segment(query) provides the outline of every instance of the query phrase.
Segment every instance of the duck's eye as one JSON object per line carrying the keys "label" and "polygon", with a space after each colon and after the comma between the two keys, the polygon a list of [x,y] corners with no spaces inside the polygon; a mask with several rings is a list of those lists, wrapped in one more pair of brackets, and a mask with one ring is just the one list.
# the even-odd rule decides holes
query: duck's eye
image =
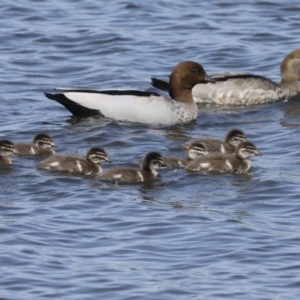
{"label": "duck's eye", "polygon": [[197,74],[198,73],[198,69],[197,68],[193,68],[195,69],[192,69],[192,73]]}

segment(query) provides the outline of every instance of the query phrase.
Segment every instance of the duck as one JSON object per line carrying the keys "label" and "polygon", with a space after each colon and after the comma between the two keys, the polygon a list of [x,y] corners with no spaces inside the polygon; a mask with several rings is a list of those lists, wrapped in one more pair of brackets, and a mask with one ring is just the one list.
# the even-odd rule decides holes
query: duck
{"label": "duck", "polygon": [[252,156],[261,156],[261,154],[253,143],[249,141],[245,141],[240,143],[237,148],[234,155],[230,154],[215,154],[204,156],[199,157],[194,160],[189,162],[185,167],[185,169],[190,171],[205,172],[212,172],[210,171],[221,173],[233,173],[242,174],[247,173],[251,166],[249,158]]}
{"label": "duck", "polygon": [[9,140],[0,140],[0,165],[11,164],[11,161],[10,156],[16,154],[16,152],[15,147],[13,142]]}
{"label": "duck", "polygon": [[167,168],[165,163],[161,154],[157,152],[150,152],[145,155],[141,168],[137,168],[128,166],[112,168],[101,174],[96,177],[99,179],[109,181],[127,183],[136,183],[147,182],[155,179],[158,175],[157,169]]}
{"label": "duck", "polygon": [[196,119],[198,115],[198,109],[191,92],[194,85],[201,83],[205,84],[209,82],[213,82],[200,64],[192,61],[183,61],[175,66],[170,76],[170,83],[168,91],[171,98],[168,98],[156,93],[147,91],[127,90],[92,90],[70,89],[58,89],[61,93],[57,94],[45,93],[46,97],[59,103],[69,110],[74,115],[82,117],[98,116],[99,115],[120,121],[125,121],[150,125],[154,125],[168,126],[188,123]]}
{"label": "duck", "polygon": [[188,164],[188,162],[195,159],[200,156],[207,155],[207,152],[205,144],[200,142],[196,142],[191,144],[188,148],[186,152],[186,158],[182,158],[173,156],[163,156],[163,159],[167,167],[168,168],[183,167]]}
{"label": "duck", "polygon": [[205,145],[205,148],[207,152],[207,154],[234,154],[236,148],[240,142],[246,141],[246,136],[245,134],[242,130],[238,129],[232,129],[227,133],[224,141],[219,139],[207,137],[202,138],[198,139],[193,139],[183,144],[183,148],[189,149],[192,145],[196,143],[197,144],[201,143]]}
{"label": "duck", "polygon": [[[192,91],[193,96],[196,103],[213,104],[222,106],[225,105],[234,105],[247,106],[270,103],[285,100],[291,97],[299,95],[300,67],[300,49],[296,49],[287,55],[280,64],[281,82],[277,83],[266,77],[249,73],[235,72],[223,72],[212,74],[209,77],[215,81],[215,83],[202,84],[202,83],[195,85]],[[167,91],[169,87],[168,80],[163,80],[153,77],[152,80],[152,85],[159,89]]]}
{"label": "duck", "polygon": [[36,135],[35,136],[32,143],[27,142],[23,142],[15,143],[16,154],[19,156],[26,155],[52,155],[56,152],[51,148],[53,147],[57,147],[52,138],[50,135],[44,133],[40,133]]}
{"label": "duck", "polygon": [[48,169],[55,170],[64,171],[80,175],[97,175],[103,172],[101,165],[104,162],[111,162],[111,161],[106,152],[103,148],[97,147],[91,147],[87,152],[86,157],[83,157],[75,155],[69,155],[59,154],[53,155],[38,164],[36,168],[43,169]]}

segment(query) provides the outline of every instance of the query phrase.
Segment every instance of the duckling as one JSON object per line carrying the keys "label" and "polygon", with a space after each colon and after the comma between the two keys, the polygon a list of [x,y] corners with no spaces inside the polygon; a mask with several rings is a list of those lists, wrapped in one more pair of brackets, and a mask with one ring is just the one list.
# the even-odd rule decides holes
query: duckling
{"label": "duckling", "polygon": [[206,150],[208,154],[212,154],[223,153],[231,154],[235,153],[236,148],[240,142],[246,141],[246,136],[244,132],[238,129],[233,129],[228,132],[225,138],[225,141],[213,138],[206,138],[194,139],[189,141],[182,145],[185,149],[190,147],[195,143],[203,143],[205,146]]}
{"label": "duckling", "polygon": [[82,175],[97,175],[103,172],[101,165],[104,161],[111,162],[111,161],[104,149],[98,147],[94,147],[89,149],[87,153],[85,158],[83,157],[72,155],[55,155],[51,156],[37,165],[38,168],[45,169],[50,169],[69,172]]}
{"label": "duckling", "polygon": [[53,140],[49,135],[44,133],[40,133],[35,136],[33,140],[33,143],[19,142],[21,143],[15,143],[15,147],[16,149],[17,155],[52,155],[56,152],[50,147],[57,147]]}
{"label": "duckling", "polygon": [[167,167],[163,160],[163,158],[159,153],[155,152],[149,152],[145,157],[141,168],[127,167],[128,166],[123,167],[119,167],[108,170],[102,174],[100,174],[97,178],[116,182],[135,183],[149,181],[155,179],[158,175],[158,171],[156,170]]}
{"label": "duckling", "polygon": [[15,154],[16,153],[14,143],[9,140],[0,140],[0,165],[7,164],[11,164],[11,159],[8,157]]}
{"label": "duckling", "polygon": [[163,156],[163,159],[168,168],[174,168],[179,166],[182,167],[188,164],[188,162],[195,159],[200,156],[207,155],[205,144],[200,142],[193,142],[188,148],[186,152],[186,158],[181,158],[173,156]]}
{"label": "duckling", "polygon": [[257,150],[257,148],[252,142],[246,141],[240,143],[237,148],[234,155],[230,154],[214,154],[200,157],[188,163],[185,167],[187,170],[194,171],[206,172],[213,171],[221,173],[236,173],[241,174],[245,173],[250,169],[251,165],[249,158],[254,155],[259,156],[263,155]]}
{"label": "duckling", "polygon": [[[192,94],[196,103],[202,103],[222,105],[254,105],[274,102],[280,100],[285,100],[286,98],[295,96],[299,94],[300,68],[300,49],[296,49],[287,55],[283,60],[280,66],[281,77],[281,81],[277,83],[263,76],[248,73],[232,72],[223,72],[210,75],[210,78],[216,82],[213,84],[209,83],[204,85],[200,83],[193,87]],[[152,78],[152,86],[168,92],[169,86],[168,80],[163,80],[155,78]]]}
{"label": "duckling", "polygon": [[156,93],[146,91],[126,90],[91,90],[69,89],[59,89],[61,94],[55,94],[45,93],[46,97],[56,101],[67,108],[74,115],[85,117],[100,115],[117,120],[124,121],[135,122],[150,125],[162,125],[167,126],[187,123],[196,119],[198,115],[198,109],[191,92],[194,85],[201,83],[214,82],[206,74],[202,66],[196,62],[190,61],[183,61],[175,66],[170,77],[170,85],[168,90],[171,99]]}

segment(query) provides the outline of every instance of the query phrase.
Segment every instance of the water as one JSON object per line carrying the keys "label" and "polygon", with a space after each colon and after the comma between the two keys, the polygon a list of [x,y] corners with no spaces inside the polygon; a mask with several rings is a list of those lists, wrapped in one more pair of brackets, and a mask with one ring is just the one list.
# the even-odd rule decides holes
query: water
{"label": "water", "polygon": [[[81,120],[72,117],[62,106],[45,98],[43,92],[58,86],[98,88],[132,88],[152,90],[149,83],[151,76],[165,77],[178,62],[187,59],[201,62],[208,73],[219,71],[248,71],[280,81],[279,64],[288,53],[299,47],[299,1],[194,1],[78,1],[2,1],[0,5],[0,45],[1,110],[0,115],[1,137],[16,141],[29,141],[39,132],[51,133],[59,147],[56,152],[84,155],[88,148],[95,145],[104,146],[113,161],[113,165],[133,164],[151,149],[166,154],[183,155],[180,146],[187,137],[213,136],[222,138],[232,128],[241,128],[264,155],[253,159],[251,171],[245,175],[212,176],[186,173],[182,170],[162,170],[160,179],[153,183],[141,185],[112,185],[89,178],[36,170],[40,157],[13,158],[13,165],[1,168],[0,225],[0,299],[248,299],[297,299],[300,295],[300,211],[299,206],[300,160],[299,155],[300,111],[299,98],[289,102],[246,108],[214,108],[200,107],[198,121],[182,127],[155,128],[96,118]],[[105,164],[104,169],[112,166]]]}

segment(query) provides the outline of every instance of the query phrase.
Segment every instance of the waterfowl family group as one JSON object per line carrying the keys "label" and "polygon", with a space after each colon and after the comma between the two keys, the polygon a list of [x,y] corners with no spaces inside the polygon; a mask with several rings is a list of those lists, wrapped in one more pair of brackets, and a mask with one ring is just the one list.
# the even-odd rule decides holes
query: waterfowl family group
{"label": "waterfowl family group", "polygon": [[[0,140],[0,164],[11,164],[10,156],[15,155],[23,156],[28,155],[35,155],[37,156],[48,155],[49,157],[37,164],[37,168],[41,169],[62,171],[79,175],[94,175],[98,179],[107,181],[131,183],[144,182],[155,179],[158,175],[158,170],[164,168],[184,168],[188,171],[228,173],[246,173],[250,167],[250,163],[249,158],[254,155],[261,155],[254,144],[246,140],[246,137],[242,130],[234,129],[227,133],[225,141],[220,140],[213,138],[205,138],[192,140],[182,146],[187,147],[186,154],[186,158],[171,156],[164,156],[156,152],[150,152],[146,154],[140,167],[135,167],[127,166],[111,168],[105,171],[102,168],[102,163],[107,162],[112,162],[106,151],[100,147],[93,147],[88,150],[86,156],[82,157],[77,155],[61,154],[57,154],[50,148],[57,146],[50,135],[42,133],[35,136],[32,143],[14,143],[9,140]],[[48,150],[47,152],[41,150]]]}
{"label": "waterfowl family group", "polygon": [[[192,61],[184,61],[179,63],[174,67],[168,80],[152,78],[152,85],[157,88],[169,92],[169,98],[154,92],[134,90],[109,90],[59,89],[59,93],[44,93],[48,98],[56,101],[64,106],[73,114],[81,117],[102,116],[117,120],[153,125],[167,126],[188,123],[196,119],[198,115],[197,103],[205,103],[221,105],[252,105],[272,102],[299,95],[300,67],[300,49],[296,49],[286,56],[280,65],[281,81],[276,83],[265,77],[248,73],[225,72],[208,75],[200,64]],[[63,154],[56,154],[52,148],[57,146],[49,135],[44,133],[36,135],[32,142],[26,142],[14,143],[8,140],[0,140],[0,164],[11,164],[10,155],[24,156],[29,155],[46,155],[50,157],[36,165],[40,169],[49,169],[69,172],[81,175],[95,175],[99,179],[120,182],[144,182],[158,177],[158,169],[166,168],[182,167],[188,171],[199,172],[239,173],[247,173],[250,167],[249,157],[261,154],[253,143],[247,140],[245,133],[238,129],[233,129],[227,133],[225,140],[204,137],[190,140],[182,146],[186,149],[186,157],[164,156],[156,152],[149,152],[145,156],[140,168],[126,167],[111,168],[104,172],[101,163],[112,162],[105,150],[99,147],[93,147],[88,150],[85,157]]]}

